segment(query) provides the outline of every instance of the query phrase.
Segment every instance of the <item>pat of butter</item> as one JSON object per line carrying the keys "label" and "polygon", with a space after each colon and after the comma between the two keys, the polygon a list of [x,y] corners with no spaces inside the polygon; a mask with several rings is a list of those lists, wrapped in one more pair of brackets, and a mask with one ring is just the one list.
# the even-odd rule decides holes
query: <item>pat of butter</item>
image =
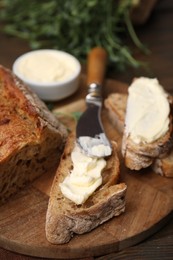
{"label": "pat of butter", "polygon": [[141,77],[142,78],[135,79],[129,88],[129,94],[127,104],[127,108],[125,122],[125,129],[126,135],[130,135],[130,138],[136,143],[145,142],[150,143],[156,140],[164,135],[168,131],[169,127],[169,122],[170,106],[167,98],[167,94],[159,83],[157,79],[152,79]]}
{"label": "pat of butter", "polygon": [[111,155],[112,150],[110,145],[107,140],[104,133],[102,133],[95,137],[83,136],[79,137],[79,142],[81,146],[82,147],[83,147],[87,154],[98,157],[105,157]]}
{"label": "pat of butter", "polygon": [[62,192],[64,196],[72,201],[76,204],[79,205],[85,202],[102,183],[102,176],[101,174],[106,165],[106,160],[102,158],[96,159],[98,158],[92,158],[83,154],[81,150],[77,144],[76,144],[73,151],[72,152],[71,156],[73,164],[73,169],[70,174],[66,177],[62,183],[60,183],[61,192]]}
{"label": "pat of butter", "polygon": [[17,69],[20,74],[27,79],[35,82],[48,83],[52,83],[62,81],[72,77],[77,69],[76,65],[76,61],[69,55],[65,53],[51,50],[42,50],[40,51],[35,51],[28,53],[25,55],[19,60]]}

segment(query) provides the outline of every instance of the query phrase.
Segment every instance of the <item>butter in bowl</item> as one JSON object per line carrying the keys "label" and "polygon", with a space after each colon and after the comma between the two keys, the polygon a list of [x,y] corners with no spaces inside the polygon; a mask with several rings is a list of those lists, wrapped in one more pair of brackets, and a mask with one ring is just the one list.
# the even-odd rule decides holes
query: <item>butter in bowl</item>
{"label": "butter in bowl", "polygon": [[46,49],[41,50],[37,50],[28,52],[22,55],[16,59],[13,65],[12,69],[15,75],[19,78],[28,86],[42,99],[46,101],[57,101],[65,98],[71,95],[78,89],[79,85],[79,78],[81,70],[81,66],[79,61],[72,55],[63,51],[58,50]]}

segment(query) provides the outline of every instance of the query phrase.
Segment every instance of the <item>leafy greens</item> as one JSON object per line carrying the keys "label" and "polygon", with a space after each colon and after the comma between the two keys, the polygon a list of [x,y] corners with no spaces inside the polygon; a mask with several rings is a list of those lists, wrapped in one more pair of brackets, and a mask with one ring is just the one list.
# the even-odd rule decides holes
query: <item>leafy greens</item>
{"label": "leafy greens", "polygon": [[133,4],[133,0],[108,0],[51,0],[12,0],[0,0],[0,5],[1,9],[0,16],[0,21],[5,22],[4,27],[4,31],[8,34],[24,39],[29,43],[31,49],[48,48],[64,50],[72,54],[81,60],[85,59],[86,55],[91,48],[95,46],[102,46],[108,51],[111,63],[116,63],[116,67],[121,70],[127,66],[138,67],[140,63],[133,56],[130,49],[124,42],[124,36],[128,33],[134,42],[139,48],[143,47],[138,40],[130,20],[130,12]]}

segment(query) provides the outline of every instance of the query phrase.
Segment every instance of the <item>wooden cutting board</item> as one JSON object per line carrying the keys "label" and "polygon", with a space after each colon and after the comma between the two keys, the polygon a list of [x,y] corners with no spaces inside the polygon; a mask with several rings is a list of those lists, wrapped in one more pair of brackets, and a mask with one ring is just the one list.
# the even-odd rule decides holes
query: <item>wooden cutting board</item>
{"label": "wooden cutting board", "polygon": [[[38,179],[30,185],[27,186],[12,198],[4,205],[0,207],[0,247],[16,252],[28,255],[49,258],[79,258],[93,256],[103,255],[121,250],[140,242],[157,231],[172,217],[173,201],[173,178],[165,178],[158,175],[154,174],[150,168],[139,172],[135,172],[128,170],[124,165],[121,157],[121,180],[125,182],[128,186],[126,198],[126,209],[125,213],[105,223],[91,232],[83,235],[76,235],[68,244],[62,245],[52,245],[46,240],[45,233],[45,218],[51,184],[54,173],[48,173]],[[75,117],[86,108],[84,100],[79,100],[54,110],[60,120],[68,127],[70,131],[74,131],[76,123]],[[106,110],[103,109],[102,117],[104,126],[106,130],[108,137],[117,141],[120,146],[121,141],[121,137],[112,126],[108,119]],[[127,87],[125,84],[111,80],[106,82],[106,94],[113,92],[127,92]]]}

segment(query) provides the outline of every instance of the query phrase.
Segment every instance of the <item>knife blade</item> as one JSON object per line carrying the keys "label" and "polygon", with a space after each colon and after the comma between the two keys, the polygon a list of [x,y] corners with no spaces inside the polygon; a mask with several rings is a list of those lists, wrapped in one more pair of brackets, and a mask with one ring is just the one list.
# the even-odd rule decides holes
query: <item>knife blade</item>
{"label": "knife blade", "polygon": [[85,154],[92,157],[102,157],[109,156],[112,152],[110,143],[105,133],[103,125],[101,120],[102,100],[102,86],[106,70],[107,58],[107,53],[103,48],[99,47],[94,47],[88,55],[87,77],[88,93],[86,97],[86,104],[87,108],[85,112],[80,116],[76,129],[76,134],[77,142],[80,146]]}

